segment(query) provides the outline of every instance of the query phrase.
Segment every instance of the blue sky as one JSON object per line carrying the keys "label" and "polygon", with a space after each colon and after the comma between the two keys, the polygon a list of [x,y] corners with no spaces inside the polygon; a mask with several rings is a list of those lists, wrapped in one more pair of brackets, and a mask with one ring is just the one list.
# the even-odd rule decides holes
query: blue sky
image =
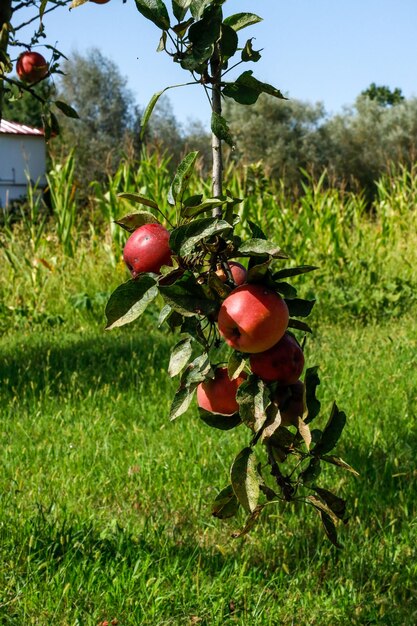
{"label": "blue sky", "polygon": [[[352,104],[359,92],[374,82],[392,87],[400,87],[406,97],[417,96],[416,72],[417,56],[417,0],[226,0],[224,15],[244,11],[254,12],[264,18],[263,22],[240,32],[240,42],[255,36],[255,49],[263,48],[262,59],[256,64],[246,64],[244,69],[253,69],[256,77],[277,87],[291,98],[313,102],[322,101],[330,114],[340,111],[344,105]],[[139,104],[145,106],[153,93],[168,85],[186,81],[187,75],[164,54],[155,51],[159,38],[159,30],[139,14],[133,1],[112,0],[106,5],[88,3],[73,10],[60,9],[45,18],[48,40],[70,57],[72,49],[85,53],[94,45],[117,64]],[[168,92],[177,120],[183,124],[191,117],[208,123],[209,113],[207,101],[199,86],[191,86]]]}

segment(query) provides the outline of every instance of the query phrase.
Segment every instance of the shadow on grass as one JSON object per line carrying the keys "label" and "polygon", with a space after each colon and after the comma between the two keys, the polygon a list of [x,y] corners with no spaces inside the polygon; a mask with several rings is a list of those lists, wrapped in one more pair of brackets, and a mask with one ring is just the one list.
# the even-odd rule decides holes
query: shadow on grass
{"label": "shadow on grass", "polygon": [[118,388],[124,389],[132,385],[142,376],[150,376],[149,372],[166,370],[169,357],[169,350],[172,340],[162,333],[138,326],[113,332],[96,331],[88,330],[85,334],[60,332],[55,335],[48,334],[30,335],[9,343],[4,347],[0,364],[0,386],[5,399],[17,395],[23,399],[26,393],[37,396],[47,389],[49,393],[58,394],[71,387],[88,390],[102,386],[116,384]]}

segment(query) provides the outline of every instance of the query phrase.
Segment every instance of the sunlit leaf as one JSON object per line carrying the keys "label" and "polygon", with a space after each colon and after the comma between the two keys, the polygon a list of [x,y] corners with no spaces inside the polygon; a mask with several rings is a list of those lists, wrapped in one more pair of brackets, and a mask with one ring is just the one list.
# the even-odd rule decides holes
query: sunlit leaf
{"label": "sunlit leaf", "polygon": [[248,447],[242,450],[233,462],[231,469],[231,481],[234,493],[242,506],[247,512],[253,512],[256,508],[259,497],[259,477],[256,468],[256,458],[252,449]]}
{"label": "sunlit leaf", "polygon": [[138,11],[145,17],[154,23],[159,28],[162,30],[168,30],[170,27],[170,21],[168,12],[163,0],[135,0]]}
{"label": "sunlit leaf", "polygon": [[172,350],[168,367],[168,372],[169,376],[173,377],[180,373],[185,366],[188,362],[191,356],[192,352],[191,338],[186,338],[181,340],[176,344]]}
{"label": "sunlit leaf", "polygon": [[253,25],[262,21],[262,18],[252,13],[238,13],[225,18],[224,23],[232,27],[236,31],[249,26]]}
{"label": "sunlit leaf", "polygon": [[145,224],[152,223],[159,223],[155,216],[151,212],[143,211],[132,214],[127,215],[119,219],[114,222],[125,230],[131,233],[135,231],[138,228]]}

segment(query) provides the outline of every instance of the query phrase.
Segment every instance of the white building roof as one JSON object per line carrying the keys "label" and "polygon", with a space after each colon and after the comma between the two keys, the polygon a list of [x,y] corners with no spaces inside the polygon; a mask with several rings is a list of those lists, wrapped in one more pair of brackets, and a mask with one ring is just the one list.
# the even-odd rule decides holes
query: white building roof
{"label": "white building roof", "polygon": [[0,122],[0,133],[4,134],[23,135],[28,135],[43,136],[44,134],[44,130],[36,128],[21,124],[16,122],[12,122],[2,119]]}

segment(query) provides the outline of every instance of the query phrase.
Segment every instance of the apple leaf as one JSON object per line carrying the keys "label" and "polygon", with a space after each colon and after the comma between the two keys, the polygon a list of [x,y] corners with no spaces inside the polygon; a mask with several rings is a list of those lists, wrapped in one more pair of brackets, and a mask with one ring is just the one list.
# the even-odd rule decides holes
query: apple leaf
{"label": "apple leaf", "polygon": [[213,134],[221,140],[225,141],[234,151],[235,148],[235,142],[231,134],[230,129],[225,118],[218,114],[217,112],[213,111],[211,117],[211,129]]}
{"label": "apple leaf", "polygon": [[318,498],[314,496],[308,496],[307,500],[311,505],[315,507],[319,514],[326,534],[329,539],[333,545],[337,548],[341,549],[342,547],[338,541],[336,528],[335,523],[337,519],[330,509]]}
{"label": "apple leaf", "polygon": [[321,499],[331,510],[337,517],[339,519],[346,522],[346,501],[327,490],[313,485],[313,489]]}
{"label": "apple leaf", "polygon": [[253,71],[249,70],[243,73],[233,82],[225,84],[222,91],[223,95],[231,98],[240,104],[250,105],[256,103],[261,93],[265,93],[280,99],[286,99],[280,91],[271,85],[257,80],[253,75]]}
{"label": "apple leaf", "polygon": [[169,242],[170,248],[181,256],[185,256],[193,252],[197,243],[214,235],[223,233],[231,230],[232,226],[227,222],[217,218],[212,217],[196,219],[189,223],[174,229],[171,233]]}
{"label": "apple leaf", "polygon": [[131,233],[135,231],[138,228],[145,224],[154,223],[159,223],[155,216],[151,213],[147,211],[143,211],[124,216],[118,220],[116,220],[113,222],[120,226],[125,230]]}
{"label": "apple leaf", "polygon": [[304,331],[305,332],[311,333],[313,332],[310,326],[304,322],[303,321],[292,318],[290,318],[288,324],[288,328],[292,328]]}
{"label": "apple leaf", "polygon": [[144,139],[146,128],[153,111],[160,97],[169,87],[155,93],[152,97],[143,113],[141,120],[141,125],[140,123],[141,128],[139,136],[140,140]]}
{"label": "apple leaf", "polygon": [[77,119],[79,119],[79,116],[76,110],[65,102],[59,100],[55,100],[57,101],[54,101],[55,106],[65,115],[70,118]]}
{"label": "apple leaf", "polygon": [[315,266],[304,265],[306,266],[293,267],[291,268],[284,268],[274,273],[273,278],[276,280],[281,280],[281,279],[295,276],[310,272],[319,268]]}
{"label": "apple leaf", "polygon": [[246,447],[238,454],[233,463],[231,469],[231,481],[234,493],[242,506],[247,512],[252,513],[256,508],[258,502],[260,490],[259,485],[259,478],[256,467],[257,461],[252,448]]}
{"label": "apple leaf", "polygon": [[179,416],[186,412],[190,405],[192,401],[195,390],[197,386],[197,383],[192,384],[192,385],[185,387],[180,386],[175,395],[172,402],[170,410],[169,418],[171,421],[175,419]]}
{"label": "apple leaf", "polygon": [[261,56],[260,51],[257,51],[253,49],[252,42],[253,38],[252,38],[248,40],[247,41],[241,53],[241,58],[243,62],[256,62],[260,60]]}
{"label": "apple leaf", "polygon": [[298,416],[297,427],[298,431],[306,446],[307,450],[309,450],[312,440],[312,438],[310,430],[307,424],[303,421],[302,416]]}
{"label": "apple leaf", "polygon": [[191,4],[192,0],[172,0],[172,3],[173,13],[176,19],[180,22],[183,20],[187,12],[187,11]]}
{"label": "apple leaf", "polygon": [[217,414],[207,411],[200,407],[199,408],[199,418],[209,426],[222,430],[229,430],[241,424],[242,421],[238,413],[233,414],[231,415]]}
{"label": "apple leaf", "polygon": [[292,299],[296,298],[297,294],[297,291],[293,286],[286,282],[281,281],[279,282],[275,282],[274,284],[274,288],[281,294],[286,298]]}
{"label": "apple leaf", "polygon": [[264,382],[259,378],[255,376],[251,376],[239,386],[236,394],[236,398],[239,405],[239,412],[242,419],[248,427],[256,433],[262,428],[267,418],[266,410],[270,404],[269,392]]}
{"label": "apple leaf", "polygon": [[225,17],[224,23],[230,26],[236,31],[255,24],[261,22],[262,18],[252,13],[245,13],[237,13],[226,18]]}
{"label": "apple leaf", "polygon": [[306,370],[304,379],[305,387],[307,411],[308,411],[305,423],[308,424],[316,418],[320,411],[321,405],[320,401],[316,398],[316,391],[320,381],[318,374],[318,368],[317,366],[311,367]]}
{"label": "apple leaf", "polygon": [[258,238],[252,238],[240,244],[236,253],[237,256],[247,257],[266,256],[273,258],[287,258],[287,255],[275,244],[264,239]]}
{"label": "apple leaf", "polygon": [[217,302],[209,298],[201,285],[197,284],[195,277],[191,272],[185,272],[181,278],[171,285],[160,286],[159,290],[166,303],[170,305],[177,312],[187,317],[198,315],[209,315],[217,312],[218,306]]}
{"label": "apple leaf", "polygon": [[313,482],[317,479],[321,472],[321,468],[320,459],[312,457],[310,461],[308,466],[301,472],[299,477],[303,484],[307,485]]}
{"label": "apple leaf", "polygon": [[168,193],[168,202],[173,205],[177,202],[177,200],[181,201],[184,193],[187,187],[194,168],[195,163],[198,156],[198,151],[194,151],[186,155],[179,165],[176,172]]}
{"label": "apple leaf", "polygon": [[239,502],[234,493],[232,485],[228,485],[227,487],[221,490],[213,502],[212,507],[212,515],[220,519],[227,519],[235,516],[239,508]]}
{"label": "apple leaf", "polygon": [[315,300],[307,300],[299,298],[289,298],[284,300],[287,304],[290,316],[301,317],[307,317],[311,312],[315,304]]}
{"label": "apple leaf", "polygon": [[168,373],[170,377],[173,377],[180,373],[185,366],[188,362],[191,356],[192,352],[191,338],[187,338],[181,340],[176,344],[171,353],[168,369]]}
{"label": "apple leaf", "polygon": [[140,195],[140,194],[128,192],[123,192],[116,195],[121,198],[126,199],[136,203],[142,204],[154,209],[159,210],[158,204],[153,200],[149,198]]}
{"label": "apple leaf", "polygon": [[223,62],[226,61],[235,54],[238,46],[238,37],[235,30],[227,24],[223,23],[221,29],[221,36],[219,42],[220,52]]}
{"label": "apple leaf", "polygon": [[241,530],[233,532],[231,536],[233,538],[239,538],[249,533],[257,523],[261,513],[265,505],[263,504],[258,504],[254,510],[248,517],[244,526]]}
{"label": "apple leaf", "polygon": [[170,27],[170,21],[168,12],[163,0],[135,0],[137,9],[143,16],[153,22],[156,26],[162,30],[168,30]]}
{"label": "apple leaf", "polygon": [[201,16],[204,10],[207,6],[211,4],[212,0],[191,0],[190,5],[191,14],[192,14],[195,19],[199,19]]}
{"label": "apple leaf", "polygon": [[228,375],[231,380],[238,378],[238,377],[244,369],[247,362],[246,355],[236,351],[233,351],[230,356],[227,367],[228,371]]}
{"label": "apple leaf", "polygon": [[201,382],[203,382],[208,378],[214,378],[214,373],[208,355],[204,353],[197,357],[188,365],[181,378],[181,387],[190,387]]}
{"label": "apple leaf", "polygon": [[158,295],[158,288],[153,277],[148,274],[143,274],[135,280],[130,280],[118,287],[111,295],[106,307],[105,312],[107,320],[106,330],[122,326],[133,321],[143,314],[147,307]]}
{"label": "apple leaf", "polygon": [[336,444],[342,432],[346,422],[346,416],[344,412],[339,410],[335,402],[333,405],[329,419],[323,431],[320,439],[312,451],[315,456],[319,456],[330,452]]}
{"label": "apple leaf", "polygon": [[338,457],[331,455],[324,455],[320,457],[322,460],[337,466],[348,471],[352,473],[356,476],[360,475],[357,471],[342,459]]}

